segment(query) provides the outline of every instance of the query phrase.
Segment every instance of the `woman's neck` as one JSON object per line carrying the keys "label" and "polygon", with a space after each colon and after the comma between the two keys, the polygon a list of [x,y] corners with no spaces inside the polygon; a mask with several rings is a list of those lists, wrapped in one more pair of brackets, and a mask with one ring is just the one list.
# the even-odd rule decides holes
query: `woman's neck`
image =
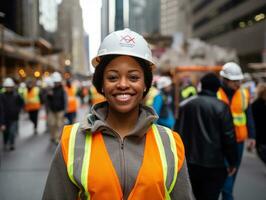
{"label": "woman's neck", "polygon": [[119,113],[114,111],[109,107],[107,118],[106,120],[109,126],[117,132],[121,138],[124,138],[126,136],[134,129],[138,119],[139,114],[139,110],[138,108],[135,110],[129,113]]}

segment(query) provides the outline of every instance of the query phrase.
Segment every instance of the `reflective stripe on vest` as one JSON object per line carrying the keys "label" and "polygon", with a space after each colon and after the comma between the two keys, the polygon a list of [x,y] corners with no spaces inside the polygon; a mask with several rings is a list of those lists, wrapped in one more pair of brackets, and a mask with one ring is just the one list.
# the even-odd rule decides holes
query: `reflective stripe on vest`
{"label": "reflective stripe on vest", "polygon": [[196,93],[196,88],[193,86],[189,86],[185,88],[181,91],[181,95],[183,99],[185,99],[191,96],[196,95],[197,91]]}
{"label": "reflective stripe on vest", "polygon": [[[89,170],[90,168],[91,151],[93,138],[93,135],[89,133],[84,134],[85,140],[83,148],[84,154],[81,165],[80,162],[78,166],[82,166],[81,168],[81,172],[79,175],[75,174],[75,170],[77,174],[78,169],[74,169],[75,163],[74,164],[75,157],[74,159],[75,151],[75,145],[77,145],[76,138],[78,131],[79,123],[77,123],[72,126],[68,126],[70,134],[67,137],[65,133],[65,128],[62,136],[62,140],[68,140],[66,145],[62,144],[63,155],[67,165],[67,169],[70,179],[76,186],[80,188],[80,194],[84,191],[83,198],[90,199],[90,195],[88,185]],[[158,127],[153,124],[151,128],[153,134],[155,139],[156,144],[158,148],[159,155],[161,159],[164,185],[164,189],[165,199],[170,199],[170,194],[174,187],[176,181],[178,170],[178,158],[176,144],[172,131],[170,129],[163,127],[165,133],[166,133],[170,143],[170,148],[173,155],[174,163],[174,168],[172,174],[168,174],[167,156],[170,157],[166,153],[165,149],[160,132],[163,126]],[[166,177],[171,177],[171,183]],[[130,194],[129,199],[134,195]],[[76,148],[80,148],[80,146]]]}
{"label": "reflective stripe on vest", "polygon": [[236,136],[237,141],[240,142],[244,141],[247,137],[247,129],[246,125],[247,121],[245,110],[247,109],[249,101],[249,94],[247,90],[245,89],[241,89],[237,90],[232,98],[231,102],[229,102],[229,100],[226,94],[223,90],[224,89],[220,88],[217,93],[217,97],[228,105],[230,106],[231,114],[232,112],[233,122],[235,126]]}
{"label": "reflective stripe on vest", "polygon": [[239,126],[246,125],[247,121],[246,114],[242,112],[243,113],[232,113],[234,125]]}

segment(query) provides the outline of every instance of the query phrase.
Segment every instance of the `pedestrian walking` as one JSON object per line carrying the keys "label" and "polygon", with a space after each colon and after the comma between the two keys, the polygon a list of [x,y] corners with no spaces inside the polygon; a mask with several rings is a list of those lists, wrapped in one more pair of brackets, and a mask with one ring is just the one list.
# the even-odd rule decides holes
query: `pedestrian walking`
{"label": "pedestrian walking", "polygon": [[[227,174],[233,174],[236,169],[237,154],[234,127],[229,107],[221,101],[216,98],[216,93],[221,85],[219,79],[214,73],[208,73],[200,80],[202,88],[198,95],[190,97],[180,103],[178,118],[175,125],[175,129],[180,133],[185,147],[189,173],[193,191],[197,200],[218,200],[220,192],[227,177]],[[229,165],[227,168],[224,162],[225,158],[228,161]]]}
{"label": "pedestrian walking", "polygon": [[49,123],[51,127],[50,138],[53,143],[58,144],[61,135],[60,134],[62,129],[64,125],[64,115],[66,110],[67,102],[67,95],[63,87],[62,82],[63,80],[61,74],[58,72],[54,72],[51,77],[53,81],[54,85],[54,87],[47,94],[48,105],[50,106],[50,110],[48,118],[50,119]]}
{"label": "pedestrian walking", "polygon": [[141,105],[143,98],[149,90],[152,80],[152,67],[153,63],[150,49],[142,36],[128,29],[124,29],[110,34],[104,39],[99,49],[98,54],[92,61],[95,71],[93,78],[93,83],[99,93],[103,94],[107,101],[94,105],[82,124],[77,123],[64,128],[62,138],[51,166],[44,192],[43,199],[104,199],[154,199],[192,199],[192,193],[187,171],[182,142],[178,134],[165,127],[153,124],[157,118],[152,108]]}
{"label": "pedestrian walking", "polygon": [[254,118],[256,134],[256,149],[259,157],[266,165],[266,133],[265,129],[266,109],[266,83],[259,83],[259,84],[257,87],[257,97],[253,103],[252,104],[252,110]]}
{"label": "pedestrian walking", "polygon": [[255,148],[255,135],[254,120],[252,114],[252,110],[250,104],[250,98],[248,89],[241,87],[241,81],[244,77],[241,69],[239,65],[233,62],[229,62],[225,64],[220,72],[220,76],[222,77],[222,84],[221,88],[217,91],[217,97],[228,105],[229,105],[233,118],[233,122],[235,127],[235,131],[237,143],[238,155],[237,170],[235,174],[231,176],[228,176],[223,188],[222,197],[223,195],[223,200],[233,200],[233,190],[235,181],[239,167],[241,163],[242,158],[244,149],[244,143],[247,138],[251,138],[248,141],[248,148]]}
{"label": "pedestrian walking", "polygon": [[159,117],[158,121],[156,122],[159,124],[167,127],[172,128],[174,127],[175,119],[173,110],[174,106],[174,102],[172,94],[172,81],[170,77],[166,76],[161,76],[157,82],[157,87],[160,91],[159,92],[155,97],[153,103],[153,107]]}
{"label": "pedestrian walking", "polygon": [[53,121],[49,118],[51,110],[51,105],[49,105],[48,94],[51,94],[54,86],[53,80],[52,80],[51,76],[48,76],[43,79],[43,85],[41,93],[45,110],[46,114],[46,118],[47,118],[46,122],[45,133],[51,133],[51,121]]}
{"label": "pedestrian walking", "polygon": [[65,90],[67,95],[67,100],[68,100],[67,104],[67,108],[66,111],[65,116],[67,119],[67,124],[72,124],[74,123],[76,119],[76,115],[78,107],[78,101],[76,95],[77,91],[76,89],[72,84],[70,79],[69,78],[66,82]]}
{"label": "pedestrian walking", "polygon": [[4,150],[14,150],[15,148],[15,137],[17,136],[18,132],[18,126],[19,114],[22,108],[24,103],[22,98],[18,93],[15,88],[15,84],[13,80],[13,79],[8,77],[3,81],[4,92],[0,97],[0,101],[2,109],[2,117],[3,119],[1,128],[3,132],[4,144]]}
{"label": "pedestrian walking", "polygon": [[34,128],[34,132],[35,136],[38,132],[37,130],[38,124],[38,114],[41,107],[41,97],[40,88],[36,86],[33,80],[28,80],[27,83],[27,87],[24,91],[23,89],[24,94],[23,94],[25,105],[25,111],[28,112],[30,120],[33,124]]}

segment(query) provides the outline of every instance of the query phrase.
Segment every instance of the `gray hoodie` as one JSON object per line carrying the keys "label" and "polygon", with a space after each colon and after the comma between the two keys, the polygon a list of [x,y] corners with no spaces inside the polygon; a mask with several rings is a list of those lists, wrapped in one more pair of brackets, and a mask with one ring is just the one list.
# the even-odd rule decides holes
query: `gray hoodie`
{"label": "gray hoodie", "polygon": [[[92,133],[98,131],[102,132],[105,144],[113,165],[119,178],[124,197],[124,199],[127,199],[130,193],[133,188],[142,162],[146,137],[145,136],[148,129],[158,118],[152,108],[144,106],[140,106],[140,115],[135,128],[122,140],[118,133],[115,132],[105,121],[107,113],[108,105],[107,103],[101,103],[95,105],[82,123],[78,134],[81,134],[88,130]],[[67,173],[67,169],[62,155],[61,144],[59,144],[53,160],[51,166],[47,180],[43,196],[43,200],[59,200],[76,199],[79,191],[78,189],[70,180]],[[171,193],[171,199],[186,200],[194,199],[190,182],[187,170],[186,161],[184,161],[183,165],[179,171],[173,191]]]}

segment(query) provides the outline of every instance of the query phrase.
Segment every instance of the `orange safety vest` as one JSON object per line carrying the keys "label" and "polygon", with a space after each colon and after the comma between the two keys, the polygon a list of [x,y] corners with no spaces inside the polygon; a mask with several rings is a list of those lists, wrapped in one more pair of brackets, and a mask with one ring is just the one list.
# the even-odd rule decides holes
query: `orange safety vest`
{"label": "orange safety vest", "polygon": [[97,91],[95,87],[93,86],[91,86],[90,89],[90,96],[92,105],[94,105],[98,103],[100,103],[106,101],[105,97],[99,93]]}
{"label": "orange safety vest", "polygon": [[31,90],[25,89],[24,92],[25,110],[28,111],[32,111],[39,110],[41,106],[41,104],[39,94],[40,91],[38,87],[33,87]]}
{"label": "orange safety vest", "polygon": [[65,87],[66,92],[67,94],[68,102],[67,109],[67,113],[69,113],[76,112],[77,110],[78,104],[76,96],[76,91],[74,87],[72,86],[70,87]]}
{"label": "orange safety vest", "polygon": [[248,135],[247,126],[246,127],[247,120],[245,112],[248,106],[249,102],[249,93],[247,89],[243,89],[243,88],[237,90],[232,98],[231,102],[229,102],[229,100],[226,94],[222,88],[220,88],[217,93],[217,97],[228,105],[230,106],[231,114],[232,112],[233,121],[235,128],[236,138],[237,142],[242,142],[246,139]]}
{"label": "orange safety vest", "polygon": [[[63,157],[66,164],[70,180],[80,189],[79,198],[86,196],[86,199],[98,200],[107,199],[119,200],[123,199],[123,194],[117,174],[110,158],[104,142],[103,137],[101,132],[93,133],[78,132],[78,123],[73,125],[65,126],[63,132],[61,140]],[[134,186],[128,198],[129,200],[138,199],[150,199],[155,200],[170,199],[170,194],[175,184],[178,171],[182,167],[184,159],[184,146],[178,134],[174,133],[169,129],[165,128],[170,141],[170,145],[164,146],[157,125],[153,124],[146,134],[146,141],[143,160]],[[165,151],[166,148],[170,148],[174,162],[173,166],[168,166]],[[168,188],[166,184],[167,175],[169,167],[174,170],[170,177],[171,181]],[[83,145],[83,157],[82,154],[82,150],[81,145]]]}

